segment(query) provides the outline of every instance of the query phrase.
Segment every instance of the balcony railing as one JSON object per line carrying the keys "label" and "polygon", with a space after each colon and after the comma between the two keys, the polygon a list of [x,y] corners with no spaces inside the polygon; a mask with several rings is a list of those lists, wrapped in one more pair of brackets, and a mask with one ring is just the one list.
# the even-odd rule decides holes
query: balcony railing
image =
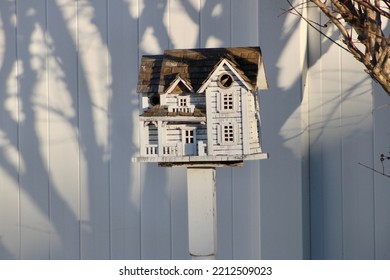
{"label": "balcony railing", "polygon": [[175,156],[177,155],[177,151],[176,146],[163,146],[162,150],[163,154],[163,156]]}
{"label": "balcony railing", "polygon": [[149,144],[151,145],[146,145],[145,150],[145,155],[148,156],[158,156],[158,145],[156,144],[153,145]]}
{"label": "balcony railing", "polygon": [[172,112],[177,113],[179,112],[184,113],[192,113],[194,112],[195,106],[193,105],[189,105],[191,106],[169,106],[168,108],[168,112]]}

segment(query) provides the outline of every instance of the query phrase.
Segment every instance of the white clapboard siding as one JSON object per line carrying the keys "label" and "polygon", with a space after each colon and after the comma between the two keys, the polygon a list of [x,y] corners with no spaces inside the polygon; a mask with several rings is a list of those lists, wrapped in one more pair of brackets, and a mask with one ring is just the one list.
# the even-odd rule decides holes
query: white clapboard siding
{"label": "white clapboard siding", "polygon": [[[364,167],[360,163],[382,171],[379,154],[389,155],[389,98],[378,85],[373,84],[360,65],[350,55],[307,27],[298,17],[288,14],[280,16],[282,10],[288,8],[287,1],[259,0],[179,0],[157,1],[135,0],[120,1],[98,0],[10,0],[0,2],[0,259],[188,259],[186,168],[163,168],[155,164],[132,163],[131,158],[139,153],[139,96],[136,89],[140,57],[145,54],[161,54],[166,48],[261,46],[270,90],[260,92],[262,149],[270,155],[268,160],[245,162],[244,167],[217,168],[217,259],[390,259],[390,226],[388,219],[390,194],[389,179]],[[168,132],[167,141],[181,138],[180,128]],[[197,140],[206,140],[206,130],[198,128]],[[310,18],[320,18],[314,9],[309,9]],[[157,141],[157,130],[145,131]],[[324,31],[338,39],[339,35],[329,28]],[[390,175],[390,161],[385,161],[385,169]],[[256,143],[256,135],[250,135],[250,144]],[[213,136],[217,139],[218,131],[216,127]]]}

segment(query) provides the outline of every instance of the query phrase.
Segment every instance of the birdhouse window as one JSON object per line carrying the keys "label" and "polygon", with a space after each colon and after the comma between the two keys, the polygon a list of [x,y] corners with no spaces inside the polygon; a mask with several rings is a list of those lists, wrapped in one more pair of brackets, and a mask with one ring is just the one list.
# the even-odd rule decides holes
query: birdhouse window
{"label": "birdhouse window", "polygon": [[231,75],[227,73],[222,73],[218,78],[218,85],[222,88],[230,88],[232,85],[234,80],[232,76]]}
{"label": "birdhouse window", "polygon": [[185,130],[184,133],[184,141],[186,144],[190,144],[194,143],[194,130]]}
{"label": "birdhouse window", "polygon": [[223,139],[225,143],[234,142],[234,130],[233,125],[229,124],[231,125],[225,125],[223,128]]}
{"label": "birdhouse window", "polygon": [[234,106],[234,98],[232,93],[223,93],[222,96],[222,109],[225,110],[233,110]]}
{"label": "birdhouse window", "polygon": [[232,145],[237,143],[237,127],[235,123],[229,122],[225,122],[227,123],[223,123],[220,127],[219,134],[219,138],[220,144],[225,145]]}
{"label": "birdhouse window", "polygon": [[181,107],[187,107],[188,103],[188,98],[184,97],[182,97],[178,99],[178,106]]}

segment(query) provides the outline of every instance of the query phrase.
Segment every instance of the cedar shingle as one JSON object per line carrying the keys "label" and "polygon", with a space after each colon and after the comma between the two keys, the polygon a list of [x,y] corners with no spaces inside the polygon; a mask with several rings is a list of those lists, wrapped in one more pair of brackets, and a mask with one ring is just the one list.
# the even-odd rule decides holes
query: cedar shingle
{"label": "cedar shingle", "polygon": [[216,48],[192,49],[166,50],[163,55],[150,55],[142,57],[137,89],[138,93],[163,93],[177,76],[177,75],[189,82],[195,91],[199,89],[209,76],[214,69],[223,58],[228,59],[241,77],[257,89],[258,76],[262,61],[261,51],[259,47],[238,47],[236,48]]}

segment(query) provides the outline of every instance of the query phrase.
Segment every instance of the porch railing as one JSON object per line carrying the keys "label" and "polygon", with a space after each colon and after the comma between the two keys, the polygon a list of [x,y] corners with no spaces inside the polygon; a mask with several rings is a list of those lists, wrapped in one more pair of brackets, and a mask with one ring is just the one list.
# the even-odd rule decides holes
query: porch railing
{"label": "porch railing", "polygon": [[[160,156],[159,155],[159,148],[157,144],[149,144],[145,146],[145,156],[154,157]],[[162,156],[176,156],[178,155],[178,151],[177,146],[163,146],[162,149]]]}
{"label": "porch railing", "polygon": [[194,104],[189,106],[182,106],[184,107],[178,106],[169,106],[168,108],[168,112],[181,113],[193,113],[195,108]]}
{"label": "porch railing", "polygon": [[[183,144],[180,142],[175,145],[168,145],[162,146],[161,152],[161,156],[183,156]],[[159,148],[158,144],[149,144],[145,146],[144,153],[145,151],[145,156],[150,157],[158,157],[159,155]],[[196,154],[200,156],[205,156],[207,153],[207,144],[202,141],[198,141],[197,146],[197,152]]]}
{"label": "porch railing", "polygon": [[176,146],[163,146],[162,151],[164,156],[173,156],[177,155],[177,151]]}

